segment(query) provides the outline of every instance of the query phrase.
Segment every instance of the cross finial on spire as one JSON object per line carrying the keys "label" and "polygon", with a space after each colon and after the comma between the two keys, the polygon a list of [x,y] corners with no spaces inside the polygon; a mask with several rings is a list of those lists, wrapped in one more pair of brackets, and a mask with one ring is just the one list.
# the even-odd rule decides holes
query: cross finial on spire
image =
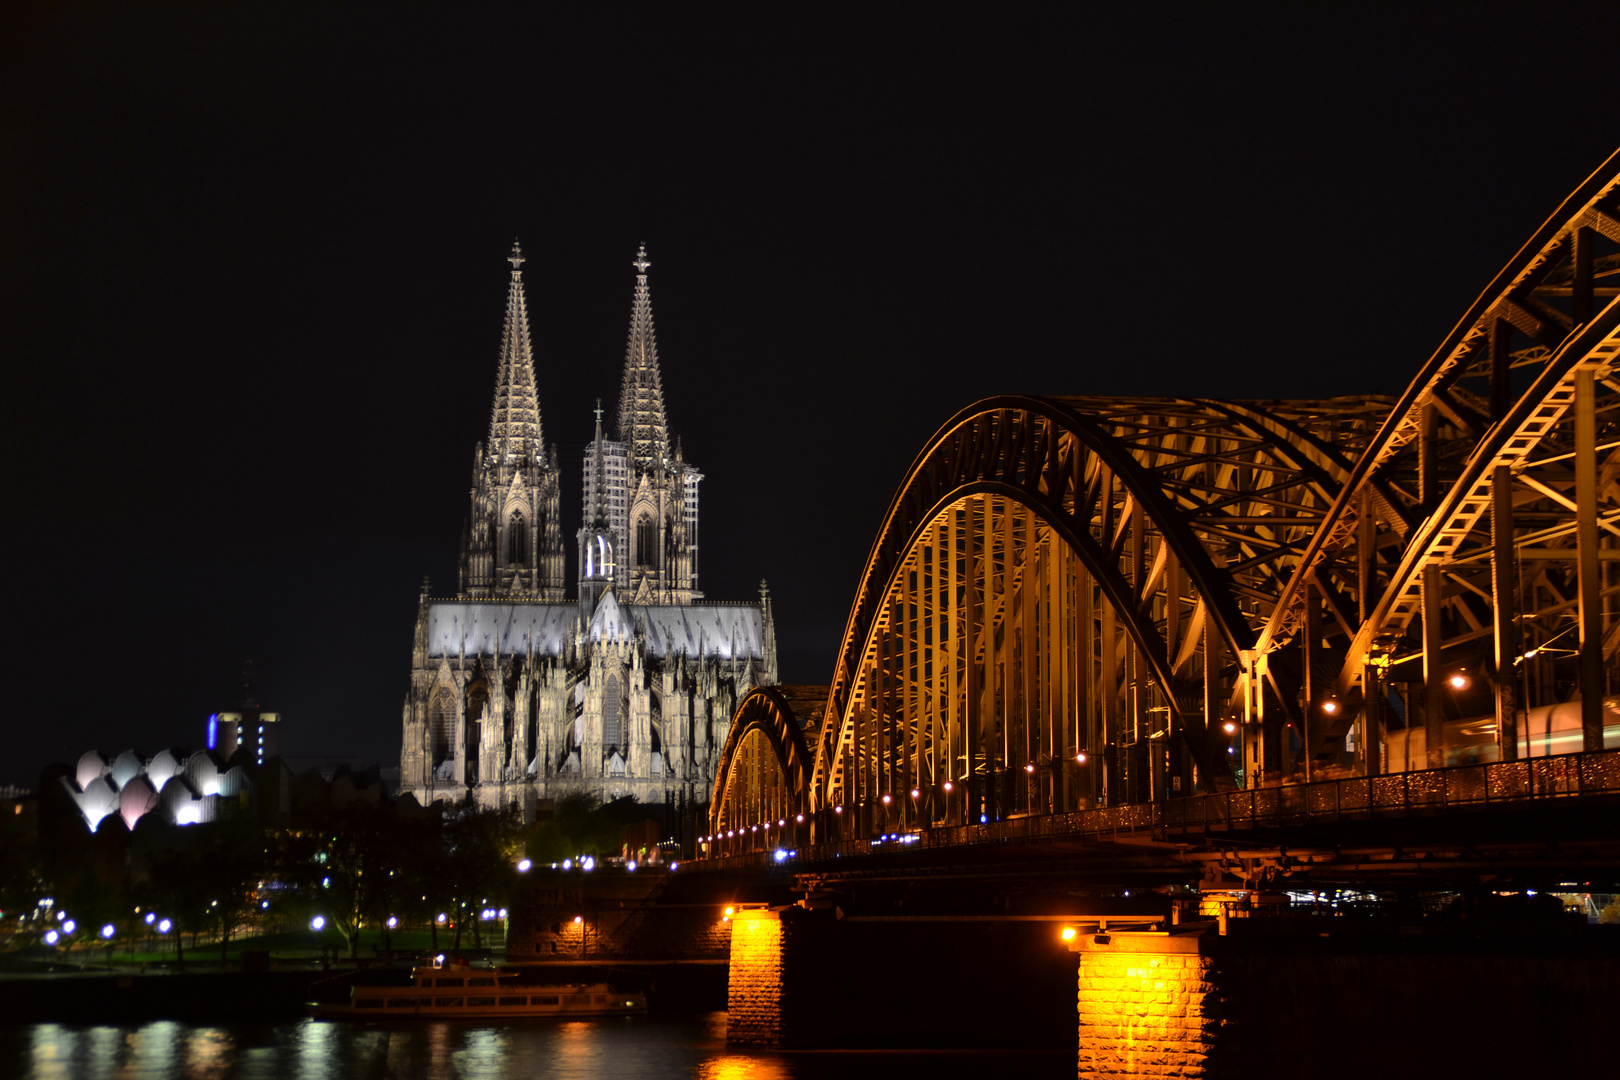
{"label": "cross finial on spire", "polygon": [[522,256],[520,246],[518,241],[514,238],[514,243],[508,261],[512,264],[514,271],[520,270],[521,265],[527,260]]}
{"label": "cross finial on spire", "polygon": [[596,421],[600,423],[602,417],[603,411],[600,398],[597,398],[594,412]]}
{"label": "cross finial on spire", "polygon": [[639,274],[645,274],[651,264],[647,257],[644,241],[639,248],[637,256],[633,263]]}

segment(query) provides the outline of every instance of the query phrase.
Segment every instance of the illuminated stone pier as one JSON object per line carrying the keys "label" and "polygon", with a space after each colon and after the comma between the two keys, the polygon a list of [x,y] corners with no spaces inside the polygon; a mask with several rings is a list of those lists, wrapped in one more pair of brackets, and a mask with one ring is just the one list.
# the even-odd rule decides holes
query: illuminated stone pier
{"label": "illuminated stone pier", "polygon": [[733,1044],[776,1047],[783,1045],[783,982],[784,926],[781,910],[759,909],[740,909],[733,914],[728,991],[727,1040]]}
{"label": "illuminated stone pier", "polygon": [[1080,1076],[1200,1077],[1225,1075],[1218,1065],[1223,1024],[1216,966],[1207,946],[1214,927],[1195,924],[1166,931],[1078,933],[1072,946],[1078,954],[1078,1067]]}

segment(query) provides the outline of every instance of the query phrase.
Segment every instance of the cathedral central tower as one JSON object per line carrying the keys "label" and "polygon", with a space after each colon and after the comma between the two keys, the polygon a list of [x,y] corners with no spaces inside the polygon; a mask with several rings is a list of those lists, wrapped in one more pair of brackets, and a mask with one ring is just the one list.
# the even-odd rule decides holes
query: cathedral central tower
{"label": "cathedral central tower", "polygon": [[560,493],[556,448],[545,446],[534,369],[521,267],[525,260],[516,241],[508,260],[512,267],[488,440],[476,448],[471,491],[471,507],[464,533],[460,564],[460,595],[471,598],[525,598],[561,601],[565,592],[564,550],[559,517]]}

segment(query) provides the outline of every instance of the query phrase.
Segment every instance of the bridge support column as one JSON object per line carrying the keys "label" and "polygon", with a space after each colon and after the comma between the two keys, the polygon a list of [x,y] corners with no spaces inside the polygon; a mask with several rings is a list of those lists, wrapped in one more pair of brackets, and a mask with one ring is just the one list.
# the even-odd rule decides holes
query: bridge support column
{"label": "bridge support column", "polygon": [[1218,970],[1209,948],[1216,936],[1210,924],[1194,924],[1162,932],[1121,932],[1081,934],[1071,947],[1078,953],[1078,1070],[1080,1076],[1159,1077],[1210,1077],[1227,1075],[1222,1063],[1232,1057],[1222,1038]]}
{"label": "bridge support column", "polygon": [[728,1043],[773,1047],[784,1046],[783,1008],[785,973],[784,956],[785,936],[781,910],[742,908],[733,914],[729,972],[726,1035]]}

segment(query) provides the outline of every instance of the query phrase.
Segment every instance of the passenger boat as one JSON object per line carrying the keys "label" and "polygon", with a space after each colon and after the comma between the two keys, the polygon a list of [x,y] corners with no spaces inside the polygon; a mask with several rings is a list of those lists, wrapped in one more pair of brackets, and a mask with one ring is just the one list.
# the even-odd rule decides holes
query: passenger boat
{"label": "passenger boat", "polygon": [[521,983],[516,976],[489,969],[474,969],[463,960],[414,967],[411,986],[353,986],[348,1003],[308,1003],[313,1016],[324,1019],[410,1019],[414,1018],[467,1019],[616,1016],[644,1013],[647,1007],[644,993],[612,990],[607,984],[538,985]]}

